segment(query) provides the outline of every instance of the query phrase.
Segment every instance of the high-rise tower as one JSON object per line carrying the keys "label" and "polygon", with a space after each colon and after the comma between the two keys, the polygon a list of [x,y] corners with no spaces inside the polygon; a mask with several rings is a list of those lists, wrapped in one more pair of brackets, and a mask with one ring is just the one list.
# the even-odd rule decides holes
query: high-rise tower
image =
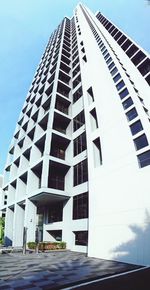
{"label": "high-rise tower", "polygon": [[140,264],[150,264],[149,244],[150,240],[150,188],[149,184],[150,162],[150,118],[149,114],[150,106],[149,88],[150,82],[150,60],[147,53],[132,40],[100,13],[95,16],[89,9],[79,4],[75,10],[74,16],[70,19],[65,17],[61,23],[51,36],[35,75],[21,112],[10,148],[4,174],[3,196],[7,196],[7,205],[3,205],[2,210],[6,212],[6,219],[5,236],[6,243],[15,246],[21,246],[23,241],[23,229],[27,226],[27,241],[35,241],[35,227],[39,228],[41,240],[48,241],[62,240],[67,242],[67,248],[73,250],[87,252],[89,256],[125,261]]}

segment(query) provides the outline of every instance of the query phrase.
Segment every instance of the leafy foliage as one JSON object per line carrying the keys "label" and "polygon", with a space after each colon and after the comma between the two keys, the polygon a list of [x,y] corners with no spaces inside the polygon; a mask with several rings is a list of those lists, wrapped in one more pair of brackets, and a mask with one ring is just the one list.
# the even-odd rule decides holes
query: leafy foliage
{"label": "leafy foliage", "polygon": [[[40,242],[39,245],[39,250],[43,251],[48,250],[53,250],[66,249],[66,243],[64,242]],[[28,244],[27,244],[29,249],[35,249],[36,247],[36,243],[34,242],[28,242]]]}
{"label": "leafy foliage", "polygon": [[4,242],[4,233],[5,219],[2,217],[0,217],[0,244],[3,244]]}

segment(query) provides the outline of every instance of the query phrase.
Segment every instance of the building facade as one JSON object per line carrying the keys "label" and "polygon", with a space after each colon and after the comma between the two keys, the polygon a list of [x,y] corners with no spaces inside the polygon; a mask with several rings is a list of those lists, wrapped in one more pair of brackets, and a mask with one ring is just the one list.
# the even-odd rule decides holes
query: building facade
{"label": "building facade", "polygon": [[3,205],[2,209],[6,214],[5,239],[7,245],[22,246],[24,226],[27,228],[27,241],[34,241],[36,228],[40,229],[40,241],[54,241],[61,240],[67,242],[67,248],[74,251],[82,251],[93,257],[116,260],[145,265],[150,264],[150,253],[149,249],[150,235],[150,187],[149,183],[150,167],[150,100],[149,96],[150,74],[150,60],[148,54],[126,35],[99,12],[95,15],[86,7],[80,4],[76,7],[73,18],[65,17],[50,38],[37,70],[23,106],[10,147],[4,173],[3,196],[7,196],[7,204]]}
{"label": "building facade", "polygon": [[[3,195],[2,193],[3,181],[3,177],[4,176],[0,175],[0,208],[5,204],[7,204],[7,195]],[[0,218],[5,216],[5,214],[1,212],[3,211],[0,210]]]}

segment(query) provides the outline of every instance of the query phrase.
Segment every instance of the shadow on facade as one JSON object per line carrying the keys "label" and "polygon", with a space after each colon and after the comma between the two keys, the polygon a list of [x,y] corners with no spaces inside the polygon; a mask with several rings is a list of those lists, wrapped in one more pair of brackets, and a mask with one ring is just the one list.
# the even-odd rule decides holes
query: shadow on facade
{"label": "shadow on facade", "polygon": [[142,265],[149,265],[150,263],[150,215],[148,211],[146,210],[145,214],[145,218],[144,222],[141,226],[137,225],[133,225],[129,226],[130,230],[131,230],[135,237],[135,238],[129,241],[122,244],[114,249],[115,256],[115,260],[117,260],[129,263],[133,263]]}
{"label": "shadow on facade", "polygon": [[4,238],[4,244],[6,247],[11,246],[12,246],[12,240],[10,239],[6,236]]}

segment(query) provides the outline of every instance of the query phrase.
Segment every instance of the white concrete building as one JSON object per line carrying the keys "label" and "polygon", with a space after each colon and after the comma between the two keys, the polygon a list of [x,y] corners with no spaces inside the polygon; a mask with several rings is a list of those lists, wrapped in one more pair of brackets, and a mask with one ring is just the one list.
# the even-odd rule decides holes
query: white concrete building
{"label": "white concrete building", "polygon": [[150,118],[149,114],[150,106],[150,60],[148,54],[118,28],[100,13],[95,16],[90,10],[79,3],[72,18],[65,17],[61,23],[51,36],[32,83],[19,118],[9,152],[4,174],[3,194],[8,195],[7,205],[3,205],[2,210],[6,212],[6,226],[5,231],[6,243],[15,246],[21,246],[23,242],[23,228],[27,226],[27,241],[34,241],[36,226],[40,231],[42,241],[49,241],[62,240],[67,242],[67,248],[76,251],[86,252],[90,256],[139,264],[150,264],[150,184],[149,180],[150,172]]}
{"label": "white concrete building", "polygon": [[[1,174],[0,177],[0,209],[4,204],[5,203],[6,205],[7,201],[6,198],[7,200],[7,195],[4,196],[2,193],[3,180],[3,176]],[[0,217],[4,216],[5,214],[1,212],[3,211],[0,210]]]}

